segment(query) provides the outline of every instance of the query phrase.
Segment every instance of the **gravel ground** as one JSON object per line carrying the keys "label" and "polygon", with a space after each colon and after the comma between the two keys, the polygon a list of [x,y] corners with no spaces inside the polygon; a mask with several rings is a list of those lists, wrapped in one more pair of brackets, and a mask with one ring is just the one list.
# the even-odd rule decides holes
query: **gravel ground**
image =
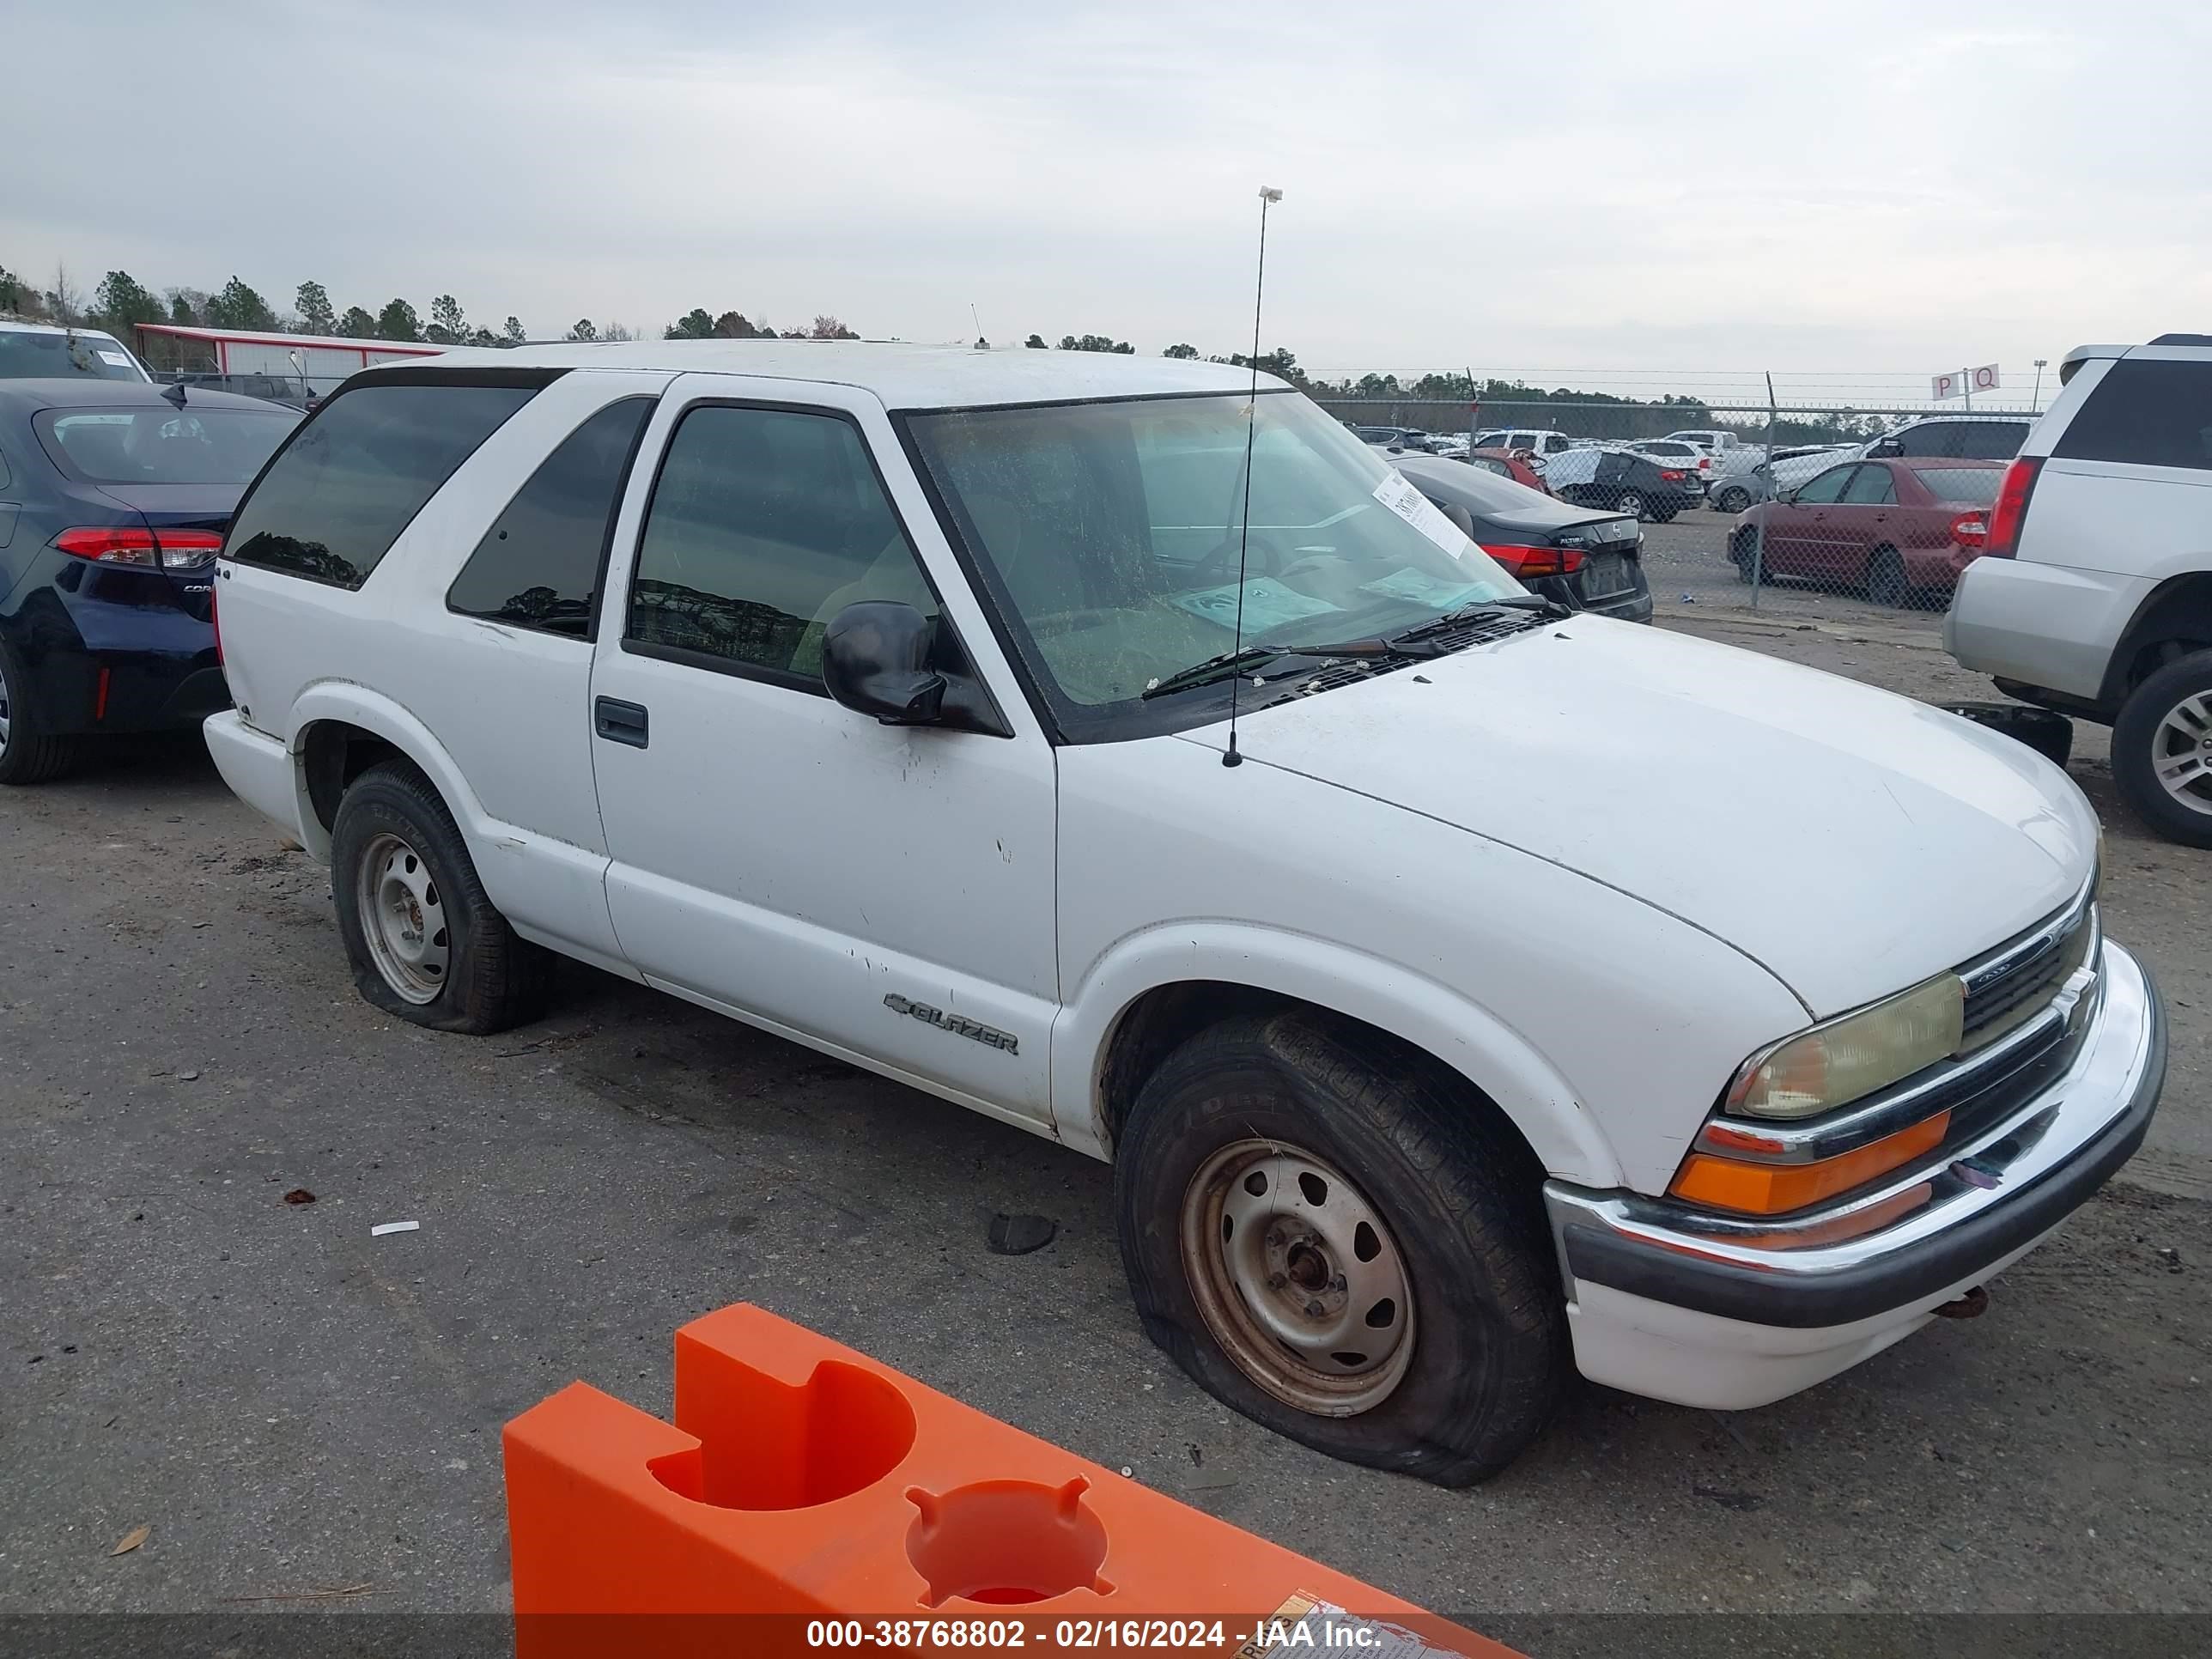
{"label": "gravel ground", "polygon": [[[499,1425],[574,1376],[665,1412],[673,1327],[722,1303],[757,1300],[1023,1427],[1415,1601],[1466,1617],[1589,1612],[2209,1612],[2212,1217],[2204,951],[2208,856],[2145,839],[2113,802],[2100,735],[2084,727],[2074,771],[2111,824],[2108,926],[2153,963],[2173,1005],[2173,1068],[2151,1146],[2128,1174],[2001,1283],[1986,1318],[1939,1325],[1837,1380],[1765,1411],[1722,1416],[1583,1388],[1532,1455],[1490,1486],[1455,1493],[1331,1463],[1225,1413],[1144,1343],[1120,1281],[1105,1169],[1055,1146],[588,969],[569,970],[545,1022],[489,1041],[434,1036],[385,1019],[354,994],[336,939],[325,875],[228,796],[196,744],[137,746],[59,786],[0,796],[6,975],[0,978],[0,1613],[186,1609],[341,1585],[380,1612],[501,1610],[507,1603]],[[1725,520],[1711,514],[1653,532],[1650,561],[1668,625],[1924,696],[1982,695],[1936,648],[1932,624],[1830,596],[1771,594],[1755,617],[1716,551]],[[995,1212],[1048,1215],[1059,1236],[1032,1255],[994,1256],[984,1240]],[[398,1218],[421,1231],[372,1240],[370,1224]]]}

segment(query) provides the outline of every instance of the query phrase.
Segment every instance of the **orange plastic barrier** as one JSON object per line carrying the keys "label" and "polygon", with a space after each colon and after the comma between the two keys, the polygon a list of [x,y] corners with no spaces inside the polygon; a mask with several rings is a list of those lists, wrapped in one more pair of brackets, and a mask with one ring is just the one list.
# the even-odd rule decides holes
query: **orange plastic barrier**
{"label": "orange plastic barrier", "polygon": [[1046,1443],[764,1310],[740,1304],[699,1319],[677,1331],[674,1426],[578,1382],[507,1424],[504,1443],[519,1659],[632,1655],[1148,1650],[1241,1659],[1332,1650],[1375,1659],[1507,1656],[1498,1644]]}

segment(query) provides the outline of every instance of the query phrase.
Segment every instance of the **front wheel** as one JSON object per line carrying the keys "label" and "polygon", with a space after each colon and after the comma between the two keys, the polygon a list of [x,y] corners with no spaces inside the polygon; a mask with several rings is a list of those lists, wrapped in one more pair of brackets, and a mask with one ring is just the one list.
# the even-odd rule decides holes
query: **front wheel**
{"label": "front wheel", "polygon": [[486,896],[452,813],[422,774],[406,762],[388,762],[368,769],[347,787],[339,805],[332,835],[332,890],[339,926],[361,995],[384,1012],[434,1030],[489,1034],[535,1017],[542,1004],[549,960],[544,949],[519,937]]}
{"label": "front wheel", "polygon": [[2196,652],[2172,660],[2144,680],[2127,699],[2112,731],[2112,760],[2116,787],[2134,811],[2157,833],[2167,839],[2194,847],[2212,848],[2212,650]]}
{"label": "front wheel", "polygon": [[1277,1431],[1337,1458],[1460,1486],[1500,1471],[1537,1436],[1571,1376],[1560,1287],[1547,1242],[1538,1168],[1518,1138],[1486,1104],[1356,1026],[1307,1011],[1233,1018],[1190,1039],[1142,1086],[1116,1158],[1116,1201],[1124,1263],[1146,1332],[1210,1394]]}

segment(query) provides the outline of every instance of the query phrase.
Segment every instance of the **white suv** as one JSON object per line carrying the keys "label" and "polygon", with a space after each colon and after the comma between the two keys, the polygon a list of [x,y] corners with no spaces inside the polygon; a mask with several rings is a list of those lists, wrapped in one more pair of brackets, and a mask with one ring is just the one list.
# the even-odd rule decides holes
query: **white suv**
{"label": "white suv", "polygon": [[2008,471],[1987,522],[1984,553],[1966,568],[1946,623],[1946,644],[1963,666],[1992,675],[2008,696],[2112,726],[2114,783],[2130,805],[2162,836],[2197,847],[2212,847],[2212,336],[2167,335],[2143,347],[2085,346],[2068,355],[2061,368],[2062,389]]}
{"label": "white suv", "polygon": [[206,727],[230,786],[331,865],[339,929],[363,996],[398,1018],[482,1033],[531,1016],[554,952],[642,981],[1113,1162],[1123,1257],[1144,1328],[1219,1399],[1326,1452],[1450,1483],[1496,1471],[1535,1434],[1571,1375],[1713,1408],[1768,1402],[1898,1341],[2036,1243],[2122,1163],[2143,1135],[2164,1073],[2159,1001],[2135,959],[2099,933],[2096,818],[2064,774],[2011,740],[1923,706],[1729,647],[1555,608],[1528,593],[1341,424],[1275,380],[1176,360],[795,342],[689,342],[467,351],[356,375],[297,431],[240,507],[216,586],[234,709]]}

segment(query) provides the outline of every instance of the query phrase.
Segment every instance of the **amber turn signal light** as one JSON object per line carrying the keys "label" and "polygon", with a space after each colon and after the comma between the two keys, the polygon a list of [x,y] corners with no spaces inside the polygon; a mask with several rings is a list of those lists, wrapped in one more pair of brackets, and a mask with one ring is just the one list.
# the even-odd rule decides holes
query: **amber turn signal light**
{"label": "amber turn signal light", "polygon": [[1711,1206],[1752,1214],[1774,1215],[1796,1211],[1867,1182],[1941,1146],[1949,1128],[1949,1113],[1944,1111],[1852,1151],[1810,1163],[1781,1164],[1741,1160],[1695,1152],[1686,1158],[1668,1188],[1671,1196]]}

